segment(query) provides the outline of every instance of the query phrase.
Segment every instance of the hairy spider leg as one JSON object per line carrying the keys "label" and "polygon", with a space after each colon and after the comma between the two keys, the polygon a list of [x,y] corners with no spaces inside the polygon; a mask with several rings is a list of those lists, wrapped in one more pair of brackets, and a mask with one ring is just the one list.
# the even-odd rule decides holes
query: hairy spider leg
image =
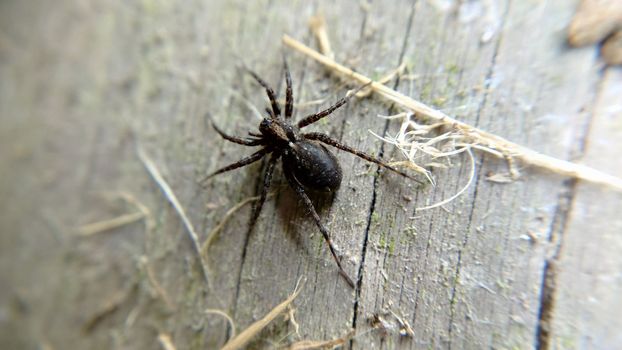
{"label": "hairy spider leg", "polygon": [[306,133],[302,135],[304,139],[311,140],[315,140],[337,148],[355,155],[365,160],[372,162],[388,169],[396,173],[412,180],[416,182],[421,183],[422,182],[405,173],[387,164],[381,160],[374,157],[363,152],[359,151],[336,140],[324,134],[316,132],[312,132],[310,133]]}
{"label": "hairy spider leg", "polygon": [[267,146],[254,153],[236,162],[226,166],[208,175],[200,181],[202,183],[214,176],[219,174],[243,167],[258,161],[271,151]]}
{"label": "hairy spider leg", "polygon": [[309,115],[305,117],[297,123],[297,127],[301,128],[314,123],[327,116],[346,103],[361,90],[371,84],[370,82],[360,87],[350,94],[339,100],[334,104],[326,109],[317,113]]}
{"label": "hairy spider leg", "polygon": [[327,230],[321,222],[320,218],[311,201],[307,195],[303,187],[293,175],[287,171],[284,171],[286,177],[290,185],[296,192],[303,201],[308,210],[310,211],[315,222],[323,236],[336,263],[337,263],[340,273],[351,288],[355,288],[355,285],[353,281],[342,267],[341,262],[337,255],[336,250],[334,246]]}
{"label": "hairy spider leg", "polygon": [[264,176],[262,192],[261,192],[259,200],[254,204],[252,216],[249,225],[250,229],[253,228],[261,212],[263,206],[266,200],[268,191],[271,185],[272,176],[276,164],[282,153],[273,152],[268,162]]}
{"label": "hairy spider leg", "polygon": [[292,117],[293,111],[293,95],[292,82],[290,73],[289,68],[285,59],[283,60],[286,80],[286,96],[285,115],[285,119],[289,119]]}
{"label": "hairy spider leg", "polygon": [[[264,144],[264,143],[263,139],[244,139],[233,136],[231,136],[225,133],[212,121],[212,126],[222,138],[234,143],[243,145],[248,146],[255,146]],[[256,135],[252,135],[250,136],[254,136]]]}
{"label": "hairy spider leg", "polygon": [[270,101],[273,113],[269,114],[274,118],[280,116],[280,110],[276,97],[274,90],[252,70],[248,69],[248,71],[261,86],[265,88],[267,94]]}
{"label": "hairy spider leg", "polygon": [[269,116],[273,119],[277,118],[276,117],[274,114],[274,111],[270,108],[272,107],[265,107],[265,110]]}

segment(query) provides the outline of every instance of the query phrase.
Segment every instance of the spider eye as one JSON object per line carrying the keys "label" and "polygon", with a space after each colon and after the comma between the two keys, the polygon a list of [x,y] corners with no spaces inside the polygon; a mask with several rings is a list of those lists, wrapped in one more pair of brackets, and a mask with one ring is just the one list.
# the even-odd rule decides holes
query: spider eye
{"label": "spider eye", "polygon": [[266,134],[270,133],[270,130],[272,126],[272,120],[266,118],[262,120],[259,126],[259,129],[261,133],[265,135]]}

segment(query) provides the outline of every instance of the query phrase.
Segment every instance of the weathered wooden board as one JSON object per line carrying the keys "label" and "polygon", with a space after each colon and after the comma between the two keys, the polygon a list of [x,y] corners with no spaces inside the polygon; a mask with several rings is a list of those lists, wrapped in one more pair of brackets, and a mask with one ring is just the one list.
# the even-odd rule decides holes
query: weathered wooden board
{"label": "weathered wooden board", "polygon": [[[276,194],[268,200],[253,232],[248,232],[249,204],[233,215],[209,250],[210,285],[208,289],[187,231],[135,154],[138,144],[150,155],[180,200],[202,240],[235,203],[259,193],[261,163],[213,178],[204,189],[198,183],[204,174],[251,153],[251,149],[222,141],[207,123],[206,112],[228,133],[243,135],[259,123],[249,105],[262,109],[267,101],[261,88],[239,67],[246,63],[282,93],[282,56],[284,52],[292,69],[297,119],[327,106],[345,94],[347,87],[314,62],[282,46],[280,39],[284,32],[314,46],[307,20],[314,14],[323,13],[337,60],[375,78],[406,62],[408,76],[390,84],[398,90],[472,124],[555,157],[580,161],[613,174],[620,173],[620,69],[601,67],[593,49],[572,50],[565,46],[565,30],[577,3],[569,1],[410,1],[390,2],[180,1],[146,0],[139,3],[59,1],[51,2],[4,1],[0,5],[0,274],[0,348],[155,348],[160,334],[169,334],[177,349],[221,347],[231,332],[222,317],[204,313],[207,308],[229,312],[239,329],[245,328],[291,294],[300,276],[306,279],[303,291],[294,303],[298,334],[292,322],[278,319],[250,345],[257,348],[284,346],[296,340],[337,338],[356,328],[352,348],[613,348],[620,344],[620,278],[620,194],[527,167],[520,168],[522,178],[508,185],[486,181],[487,175],[507,172],[507,163],[476,153],[476,180],[464,195],[442,208],[419,212],[414,209],[447,198],[463,187],[471,172],[469,157],[455,158],[450,169],[434,171],[438,186],[420,188],[344,152],[335,152],[345,171],[342,187],[332,202],[320,198],[321,216],[344,255],[345,270],[361,284],[357,291],[350,290],[340,276],[320,234],[277,168],[274,181]],[[350,145],[385,158],[400,159],[399,151],[375,139],[368,131],[395,133],[399,125],[374,117],[398,111],[376,97],[351,102],[312,129],[328,133]],[[149,210],[149,218],[86,238],[76,237],[77,226],[137,211],[135,207],[113,196],[121,192],[134,198]],[[399,317],[413,328],[413,337],[400,335]],[[378,329],[377,317],[383,320],[386,330]]]}
{"label": "weathered wooden board", "polygon": [[[622,341],[618,314],[622,307],[622,301],[619,296],[622,282],[621,273],[622,259],[619,253],[621,249],[620,234],[622,230],[622,221],[619,212],[622,194],[580,183],[575,187],[564,229],[558,236],[558,249],[551,258],[553,273],[558,275],[553,286],[556,293],[550,312],[550,344],[556,348],[593,348],[606,349],[619,347]],[[622,72],[618,69],[607,69],[603,74],[597,90],[597,96],[590,110],[592,116],[585,146],[585,163],[613,174],[621,174],[622,164],[618,151],[622,133]]]}

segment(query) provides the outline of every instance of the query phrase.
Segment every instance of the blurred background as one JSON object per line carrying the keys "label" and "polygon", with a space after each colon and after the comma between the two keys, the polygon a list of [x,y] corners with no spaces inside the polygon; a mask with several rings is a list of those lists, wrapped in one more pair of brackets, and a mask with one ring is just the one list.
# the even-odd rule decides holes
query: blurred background
{"label": "blurred background", "polygon": [[[618,177],[622,172],[622,69],[614,64],[619,57],[620,5],[599,8],[597,2],[557,0],[430,0],[382,2],[362,1],[78,1],[0,1],[0,349],[216,349],[289,297],[302,276],[306,282],[288,310],[250,339],[249,348],[284,348],[303,345],[302,341],[331,341],[346,348],[462,349],[467,348],[615,349],[622,345],[622,256],[621,191],[572,179],[519,162],[514,163],[480,152],[474,152],[475,173],[464,194],[444,206],[424,211],[415,210],[453,196],[464,187],[473,173],[466,154],[427,165],[437,185],[417,186],[344,152],[335,152],[344,170],[344,181],[332,204],[320,199],[320,215],[344,257],[344,267],[357,283],[357,290],[350,289],[340,276],[319,232],[277,168],[274,190],[253,230],[248,227],[253,199],[261,186],[261,163],[216,177],[203,186],[199,182],[208,173],[251,153],[251,149],[223,141],[207,123],[207,112],[227,133],[243,136],[258,126],[255,109],[262,113],[267,103],[263,89],[240,67],[247,65],[282,93],[284,55],[292,71],[297,119],[329,106],[358,84],[337,77],[320,64],[281,43],[285,33],[317,50],[317,37],[309,23],[322,19],[335,60],[376,80],[402,67],[386,85],[462,121],[548,155],[585,164]],[[386,160],[404,161],[401,151],[371,135],[396,135],[401,123],[376,117],[400,113],[404,110],[374,95],[353,101],[312,128]]]}

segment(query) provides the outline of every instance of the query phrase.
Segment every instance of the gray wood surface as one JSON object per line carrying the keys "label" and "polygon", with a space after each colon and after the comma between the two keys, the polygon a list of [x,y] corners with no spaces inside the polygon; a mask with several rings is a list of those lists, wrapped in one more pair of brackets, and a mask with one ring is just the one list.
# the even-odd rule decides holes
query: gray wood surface
{"label": "gray wood surface", "polygon": [[[375,78],[405,62],[411,77],[389,82],[396,89],[478,127],[555,157],[582,162],[613,174],[620,174],[622,75],[619,68],[601,66],[594,48],[570,49],[565,46],[565,30],[578,2],[574,1],[401,1],[397,2],[261,1],[97,1],[5,1],[0,3],[0,333],[0,348],[117,348],[150,349],[159,347],[158,334],[169,334],[177,349],[212,349],[223,345],[231,331],[222,317],[204,312],[216,308],[231,315],[239,331],[247,327],[291,294],[301,275],[307,280],[294,305],[298,334],[292,322],[279,318],[255,338],[250,348],[282,347],[299,340],[323,340],[344,336],[354,327],[357,336],[346,348],[470,349],[491,348],[612,349],[620,346],[622,278],[621,194],[520,165],[521,179],[508,185],[486,181],[487,175],[507,172],[506,162],[476,153],[477,178],[465,194],[442,208],[417,212],[413,209],[447,198],[464,186],[470,171],[469,157],[455,158],[450,169],[434,171],[438,186],[418,187],[346,153],[335,152],[344,169],[344,181],[333,202],[320,198],[320,214],[344,257],[344,267],[361,285],[353,292],[341,278],[317,228],[287,185],[278,166],[274,182],[277,193],[268,200],[253,232],[249,232],[250,205],[234,213],[208,251],[210,287],[206,286],[197,255],[181,221],[137,157],[136,148],[139,144],[162,172],[203,240],[234,204],[259,193],[261,163],[213,178],[204,189],[197,183],[205,174],[250,153],[251,149],[222,141],[205,120],[207,111],[227,133],[242,135],[259,124],[248,103],[262,110],[266,102],[263,91],[240,67],[246,63],[282,93],[282,54],[286,55],[292,71],[297,119],[327,106],[345,94],[347,87],[317,64],[281,45],[284,32],[312,46],[316,45],[307,23],[312,14],[323,13],[337,61]],[[373,138],[368,131],[394,133],[400,125],[374,117],[397,112],[376,96],[351,103],[311,129],[325,132],[350,145],[388,159],[400,159],[399,151]],[[117,194],[133,197],[148,209],[149,217],[90,237],[78,237],[78,226],[137,211]],[[398,318],[408,322],[415,336],[402,336]]]}

